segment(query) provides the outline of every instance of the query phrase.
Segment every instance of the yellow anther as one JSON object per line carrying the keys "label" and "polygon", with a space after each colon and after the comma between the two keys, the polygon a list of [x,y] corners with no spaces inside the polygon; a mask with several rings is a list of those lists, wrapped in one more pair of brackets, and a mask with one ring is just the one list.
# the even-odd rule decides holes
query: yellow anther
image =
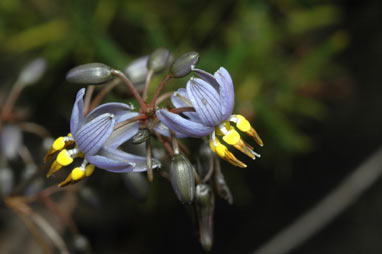
{"label": "yellow anther", "polygon": [[68,137],[72,137],[72,134],[70,133],[67,134]]}
{"label": "yellow anther", "polygon": [[251,126],[249,122],[246,118],[241,115],[236,115],[236,118],[239,120],[236,122],[236,126],[240,131],[247,132],[251,129]]}
{"label": "yellow anther", "polygon": [[69,174],[66,179],[62,182],[58,184],[58,187],[63,187],[71,183],[72,183],[72,174]]}
{"label": "yellow anther", "polygon": [[90,164],[89,163],[86,167],[85,172],[86,177],[87,177],[93,174],[95,167],[94,165]]}
{"label": "yellow anther", "polygon": [[65,142],[64,137],[60,137],[56,139],[53,143],[52,148],[57,151],[63,149],[65,146]]}
{"label": "yellow anther", "polygon": [[62,165],[60,164],[56,161],[54,161],[51,166],[46,176],[48,178],[54,173],[56,172],[62,168]]}
{"label": "yellow anther", "polygon": [[216,147],[216,153],[217,153],[219,157],[224,158],[228,150],[227,147],[220,143],[218,143]]}
{"label": "yellow anther", "polygon": [[77,167],[72,170],[71,175],[72,180],[77,181],[85,177],[85,169],[80,167]]}
{"label": "yellow anther", "polygon": [[234,145],[238,143],[240,139],[240,135],[239,134],[235,129],[233,129],[229,130],[223,137],[223,140],[227,143],[231,145]]}
{"label": "yellow anther", "polygon": [[254,129],[255,128],[250,127],[252,128],[247,132],[246,133],[253,138],[258,145],[263,146],[263,142],[260,137]]}
{"label": "yellow anther", "polygon": [[65,166],[66,166],[72,163],[73,161],[73,159],[69,153],[66,149],[65,149],[61,151],[58,155],[56,160],[60,165]]}
{"label": "yellow anther", "polygon": [[234,145],[234,147],[243,153],[251,158],[251,159],[255,159],[255,154],[252,150],[253,148],[247,144],[242,140],[240,139],[238,143]]}

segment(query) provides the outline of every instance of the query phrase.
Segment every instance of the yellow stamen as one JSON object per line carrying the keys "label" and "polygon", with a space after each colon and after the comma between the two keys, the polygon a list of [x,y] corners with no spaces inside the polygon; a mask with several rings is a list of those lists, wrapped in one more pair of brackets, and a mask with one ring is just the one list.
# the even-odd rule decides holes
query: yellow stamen
{"label": "yellow stamen", "polygon": [[234,145],[238,143],[240,139],[240,135],[239,134],[236,130],[232,128],[232,129],[227,132],[223,137],[223,140],[227,143],[231,145]]}
{"label": "yellow stamen", "polygon": [[251,129],[251,126],[249,122],[246,118],[241,115],[236,115],[236,118],[239,120],[236,122],[236,126],[240,131],[247,132]]}
{"label": "yellow stamen", "polygon": [[48,178],[54,173],[56,172],[62,168],[62,165],[60,164],[56,161],[54,161],[51,166],[46,176]]}
{"label": "yellow stamen", "polygon": [[254,129],[255,128],[250,127],[252,128],[247,132],[246,133],[253,138],[258,145],[263,146],[263,142],[260,137]]}
{"label": "yellow stamen", "polygon": [[251,150],[254,148],[252,148],[241,139],[240,139],[238,143],[234,145],[234,147],[243,153],[248,156],[252,159],[255,159],[255,153]]}
{"label": "yellow stamen", "polygon": [[[229,121],[223,121],[221,125],[223,126],[228,130],[232,128]],[[215,130],[216,134],[220,136],[224,135],[224,134],[219,127],[219,126],[215,128]]]}
{"label": "yellow stamen", "polygon": [[89,163],[86,167],[85,172],[86,177],[87,177],[93,174],[95,167],[94,165],[90,164]]}
{"label": "yellow stamen", "polygon": [[80,167],[77,167],[72,170],[71,175],[72,180],[77,181],[85,177],[85,169]]}
{"label": "yellow stamen", "polygon": [[72,157],[66,149],[65,149],[61,151],[58,155],[56,160],[60,165],[65,166],[66,166],[72,163],[73,162],[73,158]]}
{"label": "yellow stamen", "polygon": [[65,142],[64,137],[60,137],[56,139],[53,143],[52,148],[57,151],[63,149],[65,146]]}
{"label": "yellow stamen", "polygon": [[72,183],[72,174],[70,173],[64,181],[58,184],[58,187],[63,187],[71,183]]}
{"label": "yellow stamen", "polygon": [[225,145],[221,144],[219,140],[217,139],[215,139],[216,145],[216,147],[213,141],[211,139],[210,144],[211,150],[216,153],[219,157],[227,161],[235,166],[241,167],[243,168],[247,167],[246,164],[245,164],[239,160],[229,151]]}

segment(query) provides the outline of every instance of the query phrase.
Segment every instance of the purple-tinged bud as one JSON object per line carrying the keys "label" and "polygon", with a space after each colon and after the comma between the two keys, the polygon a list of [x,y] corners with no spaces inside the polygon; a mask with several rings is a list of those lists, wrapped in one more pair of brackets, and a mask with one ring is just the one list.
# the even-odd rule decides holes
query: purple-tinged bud
{"label": "purple-tinged bud", "polygon": [[147,199],[148,191],[148,186],[147,179],[142,173],[136,172],[131,172],[123,174],[123,178],[127,188],[134,198],[138,201],[144,201]]}
{"label": "purple-tinged bud", "polygon": [[188,159],[182,154],[177,154],[172,157],[170,168],[170,178],[172,185],[177,197],[182,203],[186,203],[191,204],[194,198],[195,186],[195,181],[193,171],[193,167]]}
{"label": "purple-tinged bud", "polygon": [[148,69],[153,71],[154,73],[163,71],[164,70],[172,63],[173,59],[169,50],[165,48],[158,48],[151,54],[148,61],[147,66]]}
{"label": "purple-tinged bud", "polygon": [[199,61],[199,53],[195,52],[188,52],[181,56],[176,59],[175,59],[174,63],[170,66],[170,73],[173,77],[180,78],[184,77],[189,74],[192,70],[192,69]]}
{"label": "purple-tinged bud", "polygon": [[102,84],[112,79],[113,78],[112,73],[112,68],[104,64],[100,63],[88,63],[90,64],[86,64],[78,66],[72,69],[67,73],[66,78],[67,81],[72,83],[83,84],[90,84],[88,85],[97,84]]}
{"label": "purple-tinged bud", "polygon": [[147,55],[134,60],[125,68],[125,73],[131,82],[135,85],[140,85],[145,83],[148,73],[149,72],[147,67],[149,56]]}
{"label": "purple-tinged bud", "polygon": [[1,130],[0,137],[1,147],[1,152],[4,157],[8,159],[13,159],[17,156],[20,149],[22,145],[22,132],[20,128],[16,125],[14,125],[8,124],[10,125],[5,125]]}
{"label": "purple-tinged bud", "polygon": [[40,57],[35,59],[27,64],[22,70],[19,75],[17,82],[19,84],[22,86],[27,86],[35,83],[38,82],[44,73],[46,69],[46,61],[44,58]]}
{"label": "purple-tinged bud", "polygon": [[204,184],[200,184],[196,186],[195,198],[195,202],[197,217],[199,225],[200,239],[201,244],[206,251],[208,251],[211,249],[213,242],[213,219],[214,209],[215,203],[214,194],[209,185]]}

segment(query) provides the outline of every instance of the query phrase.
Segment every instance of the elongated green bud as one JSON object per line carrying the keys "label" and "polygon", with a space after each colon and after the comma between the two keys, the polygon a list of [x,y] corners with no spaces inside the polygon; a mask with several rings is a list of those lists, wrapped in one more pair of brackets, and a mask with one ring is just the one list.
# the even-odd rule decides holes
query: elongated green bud
{"label": "elongated green bud", "polygon": [[88,63],[90,64],[86,64],[78,66],[72,69],[67,73],[66,78],[67,81],[72,83],[83,84],[101,84],[106,82],[112,79],[113,77],[111,71],[112,73],[112,68],[104,64],[100,63]]}
{"label": "elongated green bud", "polygon": [[204,184],[200,184],[196,186],[195,199],[195,203],[197,215],[198,223],[199,223],[200,241],[204,249],[208,252],[211,248],[213,243],[213,219],[214,209],[215,203],[214,194],[209,185]]}
{"label": "elongated green bud", "polygon": [[169,50],[165,48],[159,48],[153,52],[150,56],[147,64],[148,69],[153,71],[156,72],[160,72],[164,70],[169,66],[173,59]]}
{"label": "elongated green bud", "polygon": [[195,182],[193,172],[193,167],[188,159],[182,154],[177,154],[172,157],[170,168],[170,178],[172,185],[177,197],[182,203],[186,203],[190,204],[194,199],[195,187]]}
{"label": "elongated green bud", "polygon": [[170,74],[175,77],[178,78],[184,77],[190,73],[192,69],[199,61],[199,53],[195,52],[188,52],[181,56],[176,59],[175,59],[174,63],[170,66]]}

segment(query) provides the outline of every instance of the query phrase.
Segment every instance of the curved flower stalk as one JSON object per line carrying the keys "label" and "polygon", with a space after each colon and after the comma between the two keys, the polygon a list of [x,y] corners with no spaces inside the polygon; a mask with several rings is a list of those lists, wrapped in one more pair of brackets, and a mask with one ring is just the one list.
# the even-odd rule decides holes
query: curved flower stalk
{"label": "curved flower stalk", "polygon": [[[83,158],[81,165],[73,169],[69,175],[59,186],[64,186],[70,183],[76,182],[91,175],[96,167],[112,172],[120,173],[129,172],[138,172],[146,170],[146,158],[124,152],[117,148],[122,144],[134,136],[139,130],[139,121],[134,121],[126,124],[118,125],[119,123],[133,118],[139,114],[132,111],[134,106],[121,103],[109,103],[103,104],[97,107],[84,118],[84,103],[83,99],[85,92],[84,88],[78,91],[72,112],[70,123],[70,132],[67,136],[57,138],[45,158],[46,160],[59,151],[56,159],[53,163],[47,175],[49,177],[63,167],[71,164],[75,158]],[[154,159],[153,167],[159,167],[160,163]]]}
{"label": "curved flower stalk", "polygon": [[176,133],[178,138],[186,136],[198,138],[210,135],[210,148],[220,157],[236,166],[243,167],[247,166],[235,157],[222,142],[231,145],[253,159],[261,156],[252,150],[254,148],[242,140],[239,133],[236,128],[252,137],[261,147],[264,144],[257,133],[247,120],[243,116],[232,114],[234,103],[234,92],[233,83],[230,75],[225,68],[221,67],[213,75],[202,70],[193,68],[193,71],[201,78],[192,78],[188,81],[186,89],[182,88],[178,89],[173,95],[171,99],[173,104],[176,108],[187,107],[193,107],[196,112],[184,112],[184,117],[164,109],[157,110],[156,114],[160,121]]}

